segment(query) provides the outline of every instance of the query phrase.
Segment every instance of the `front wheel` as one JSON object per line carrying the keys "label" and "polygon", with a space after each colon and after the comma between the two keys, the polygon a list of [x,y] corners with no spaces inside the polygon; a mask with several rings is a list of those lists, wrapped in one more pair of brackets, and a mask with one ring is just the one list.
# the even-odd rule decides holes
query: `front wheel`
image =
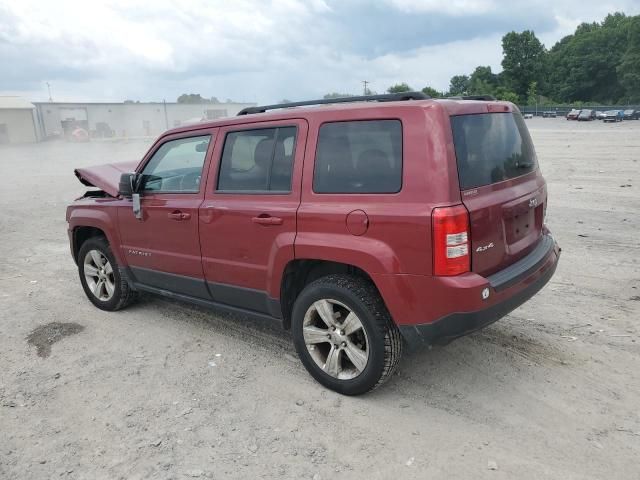
{"label": "front wheel", "polygon": [[296,350],[304,366],[317,381],[328,388],[345,395],[359,395],[377,387],[386,381],[394,372],[402,353],[402,340],[398,329],[392,320],[375,286],[365,279],[351,275],[336,274],[321,278],[306,286],[295,302],[292,314],[292,330]]}
{"label": "front wheel", "polygon": [[114,311],[124,308],[135,298],[136,293],[132,290],[123,274],[120,270],[107,242],[104,237],[93,237],[84,242],[80,248],[77,260],[80,280],[86,295],[95,306],[105,311]]}

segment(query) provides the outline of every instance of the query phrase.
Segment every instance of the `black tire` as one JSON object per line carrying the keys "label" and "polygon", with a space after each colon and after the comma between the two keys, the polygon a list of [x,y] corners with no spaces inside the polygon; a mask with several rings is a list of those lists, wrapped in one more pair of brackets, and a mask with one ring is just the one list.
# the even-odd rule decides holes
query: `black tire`
{"label": "black tire", "polygon": [[[132,290],[127,280],[126,275],[119,267],[106,239],[100,236],[90,238],[83,243],[79,250],[77,260],[78,270],[82,286],[89,300],[98,308],[107,311],[116,311],[124,308],[132,302],[137,296],[137,292]],[[101,300],[96,297],[90,288],[85,277],[84,266],[84,259],[90,250],[97,250],[103,254],[108,260],[112,267],[113,273],[114,293],[108,300]]]}
{"label": "black tire", "polygon": [[[295,301],[292,313],[292,330],[295,347],[304,366],[317,381],[326,387],[344,395],[360,395],[378,387],[391,377],[401,357],[403,344],[401,336],[375,286],[368,280],[351,275],[341,274],[334,274],[318,279],[306,286]],[[303,327],[305,315],[314,302],[324,299],[332,299],[343,304],[357,316],[361,323],[368,342],[368,359],[365,367],[354,379],[338,379],[325,372],[312,357],[306,345],[303,333]]]}

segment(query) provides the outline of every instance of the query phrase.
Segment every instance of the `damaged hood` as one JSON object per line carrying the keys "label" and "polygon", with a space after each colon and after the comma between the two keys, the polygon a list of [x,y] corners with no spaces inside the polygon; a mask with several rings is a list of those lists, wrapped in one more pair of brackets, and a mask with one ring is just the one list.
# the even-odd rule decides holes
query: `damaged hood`
{"label": "damaged hood", "polygon": [[79,168],[74,170],[76,176],[82,184],[99,188],[108,194],[114,197],[118,196],[120,178],[122,173],[127,173],[134,172],[139,162],[137,161],[125,162],[106,164],[83,168]]}

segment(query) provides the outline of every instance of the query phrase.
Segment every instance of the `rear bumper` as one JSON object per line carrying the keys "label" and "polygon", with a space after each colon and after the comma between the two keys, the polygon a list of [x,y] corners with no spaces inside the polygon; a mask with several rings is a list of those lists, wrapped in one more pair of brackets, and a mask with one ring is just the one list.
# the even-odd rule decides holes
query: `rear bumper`
{"label": "rear bumper", "polygon": [[[544,235],[538,247],[524,258],[507,268],[487,278],[471,273],[455,277],[433,277],[419,281],[415,275],[411,282],[405,284],[413,293],[415,304],[399,304],[392,301],[389,309],[401,332],[409,348],[413,349],[424,345],[445,344],[454,339],[482,328],[496,321],[524,303],[545,286],[555,272],[561,250],[550,235]],[[490,297],[483,299],[482,293],[488,289]],[[421,322],[415,317],[423,314]],[[387,298],[383,290],[383,297]]]}

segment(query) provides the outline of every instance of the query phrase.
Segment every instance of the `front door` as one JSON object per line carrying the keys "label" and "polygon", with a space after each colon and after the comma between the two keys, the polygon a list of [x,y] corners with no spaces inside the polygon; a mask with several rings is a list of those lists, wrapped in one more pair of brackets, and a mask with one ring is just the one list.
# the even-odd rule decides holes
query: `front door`
{"label": "front door", "polygon": [[212,162],[204,200],[200,212],[200,233],[204,275],[214,301],[255,311],[278,315],[277,302],[279,295],[281,272],[287,262],[294,258],[293,246],[296,233],[296,213],[300,203],[302,165],[308,125],[305,120],[289,120],[228,127],[220,130],[213,158],[220,160]]}
{"label": "front door", "polygon": [[118,218],[122,249],[136,282],[160,289],[202,298],[210,298],[204,280],[202,268],[198,227],[198,210],[204,198],[203,172],[207,171],[208,162],[216,131],[211,129],[171,137],[156,146],[145,159],[138,171],[142,174],[140,191],[142,219],[137,219],[129,206],[121,207],[118,212]]}

